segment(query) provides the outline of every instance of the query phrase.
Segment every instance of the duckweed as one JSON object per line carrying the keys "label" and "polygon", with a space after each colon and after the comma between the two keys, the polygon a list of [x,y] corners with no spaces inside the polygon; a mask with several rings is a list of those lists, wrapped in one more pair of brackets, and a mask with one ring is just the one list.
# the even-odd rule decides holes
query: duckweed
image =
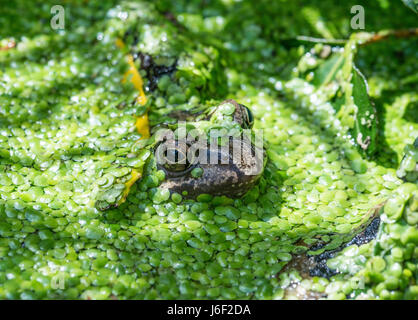
{"label": "duckweed", "polygon": [[194,168],[191,172],[192,177],[197,178],[201,176],[202,176],[203,172],[203,169],[201,168]]}
{"label": "duckweed", "polygon": [[[309,24],[309,10],[300,10],[300,1],[259,1],[257,11],[251,1],[211,3],[200,13],[200,1],[94,1],[65,3],[71,14],[65,30],[57,31],[38,21],[50,19],[50,3],[32,4],[18,0],[28,8],[23,14],[11,5],[1,17],[0,40],[0,273],[0,299],[293,299],[292,286],[328,299],[417,299],[418,191],[416,169],[416,141],[418,126],[408,109],[416,103],[416,92],[408,79],[417,57],[416,43],[406,39],[396,42],[397,51],[389,44],[381,43],[359,50],[357,60],[369,79],[369,94],[383,109],[378,135],[380,140],[375,157],[367,158],[346,138],[347,132],[330,103],[327,89],[317,89],[302,71],[307,52],[314,49],[305,44],[291,45],[282,39],[303,35],[347,37],[346,20],[322,26]],[[136,131],[137,118],[148,113],[151,129],[165,123],[173,124],[172,111],[202,111],[225,98],[233,98],[250,107],[254,115],[256,129],[262,129],[268,161],[260,182],[241,199],[201,194],[194,200],[183,199],[187,194],[171,193],[158,187],[165,178],[164,172],[157,170],[152,152],[153,140]],[[340,247],[376,210],[382,218],[377,238],[367,243],[349,245],[328,260],[327,266],[339,273],[330,277],[304,277],[296,270],[287,268],[298,255],[308,254],[314,256]],[[402,7],[391,4],[386,9],[373,2],[367,22],[371,28],[414,26],[416,17]],[[147,101],[145,105],[138,102],[136,89],[122,78],[129,67],[126,61],[127,52],[132,54],[143,78]],[[330,4],[315,0],[314,10],[328,16]],[[232,115],[232,104],[223,104],[219,112],[225,120]],[[122,50],[114,44],[121,37],[127,46]],[[389,99],[388,92],[393,95],[401,81],[405,87]],[[196,179],[204,173],[194,168],[192,174]],[[154,68],[147,66],[146,56],[152,57]],[[164,13],[171,12],[175,20],[170,22]],[[335,7],[343,18],[348,14]],[[402,63],[396,63],[402,50]]]}

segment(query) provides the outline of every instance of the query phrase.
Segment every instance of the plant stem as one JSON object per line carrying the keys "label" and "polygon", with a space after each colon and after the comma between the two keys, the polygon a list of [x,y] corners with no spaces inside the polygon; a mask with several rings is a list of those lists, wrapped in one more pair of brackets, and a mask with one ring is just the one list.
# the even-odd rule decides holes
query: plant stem
{"label": "plant stem", "polygon": [[[377,42],[385,40],[390,37],[399,38],[405,38],[418,37],[418,28],[410,28],[412,29],[390,30],[386,30],[375,33],[370,33],[370,38],[364,41],[361,45],[366,45]],[[297,36],[295,40],[302,42],[319,43],[327,44],[332,45],[343,45],[347,43],[348,39],[330,39],[318,38],[306,36]],[[285,40],[290,40],[289,38]]]}
{"label": "plant stem", "polygon": [[400,38],[404,38],[417,37],[418,35],[418,28],[413,28],[409,29],[393,30],[382,31],[377,33],[363,43],[361,45],[365,45],[381,41],[391,37]]}

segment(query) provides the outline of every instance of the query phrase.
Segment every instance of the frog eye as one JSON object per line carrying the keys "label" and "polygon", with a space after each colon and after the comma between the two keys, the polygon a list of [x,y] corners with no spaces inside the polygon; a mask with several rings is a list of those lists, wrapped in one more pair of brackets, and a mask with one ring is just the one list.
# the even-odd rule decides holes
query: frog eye
{"label": "frog eye", "polygon": [[172,139],[168,139],[159,144],[156,149],[155,152],[157,167],[165,172],[167,177],[179,177],[184,175],[191,171],[196,165],[197,158],[199,154],[197,150],[195,151],[190,144],[186,142],[181,140],[177,141]]}
{"label": "frog eye", "polygon": [[174,146],[172,147],[168,147],[164,152],[164,158],[165,162],[163,165],[166,170],[173,172],[180,172],[185,171],[189,166],[190,168],[190,164],[187,159],[187,150],[178,146]]}
{"label": "frog eye", "polygon": [[254,121],[254,117],[250,109],[244,105],[240,104],[239,105],[239,109],[237,109],[237,114],[240,120],[240,123],[243,128],[250,129],[253,127]]}
{"label": "frog eye", "polygon": [[243,105],[240,106],[243,107],[243,111],[245,115],[244,119],[244,123],[247,128],[252,128],[254,123],[254,117],[250,109],[247,107]]}

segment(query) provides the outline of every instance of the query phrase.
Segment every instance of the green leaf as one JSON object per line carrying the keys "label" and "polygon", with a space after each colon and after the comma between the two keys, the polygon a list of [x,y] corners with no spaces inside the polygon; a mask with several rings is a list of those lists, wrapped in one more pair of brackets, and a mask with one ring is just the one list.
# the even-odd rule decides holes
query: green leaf
{"label": "green leaf", "polygon": [[418,14],[418,0],[402,0],[403,3],[413,11]]}
{"label": "green leaf", "polygon": [[358,69],[353,65],[352,80],[351,78],[352,90],[352,95],[353,101],[357,108],[355,115],[355,123],[352,129],[352,134],[356,142],[360,147],[363,150],[370,155],[375,151],[376,147],[377,125],[377,115],[376,110],[369,100],[367,83],[364,77]]}
{"label": "green leaf", "polygon": [[337,53],[333,55],[326,61],[318,67],[314,74],[313,83],[315,86],[319,86],[326,85],[335,78],[337,71],[341,68],[344,63],[344,57],[341,53]]}
{"label": "green leaf", "polygon": [[[340,120],[344,127],[348,130],[353,141],[358,147],[361,153],[371,155],[375,152],[376,148],[377,126],[377,113],[368,96],[368,89],[366,80],[359,70],[354,66],[354,61],[358,48],[359,43],[372,36],[372,34],[366,33],[353,34],[353,35],[342,50],[332,53],[326,60],[318,58],[318,66],[313,74],[312,83],[320,90],[324,90],[332,100],[332,104],[336,112],[336,117]],[[333,88],[327,85],[332,82],[338,86]]]}

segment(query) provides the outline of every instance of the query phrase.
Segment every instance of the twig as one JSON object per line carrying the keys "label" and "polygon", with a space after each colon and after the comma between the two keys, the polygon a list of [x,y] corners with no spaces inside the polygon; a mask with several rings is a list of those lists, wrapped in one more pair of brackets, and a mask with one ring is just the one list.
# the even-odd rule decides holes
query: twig
{"label": "twig", "polygon": [[296,40],[304,42],[322,43],[327,44],[344,44],[348,41],[344,39],[329,39],[317,38],[306,36],[298,36],[297,35]]}
{"label": "twig", "polygon": [[[413,28],[409,29],[393,30],[381,31],[374,34],[370,33],[370,38],[361,43],[362,46],[381,41],[391,37],[398,38],[403,38],[418,37],[418,28]],[[318,38],[306,36],[298,36],[293,39],[302,42],[318,43],[340,45],[344,45],[349,41],[346,39],[330,39]],[[291,39],[284,39],[287,40],[293,40]]]}
{"label": "twig", "polygon": [[382,31],[377,33],[370,38],[365,41],[360,45],[365,45],[381,41],[391,37],[399,38],[403,38],[418,37],[418,28],[410,28],[412,29],[392,30]]}

